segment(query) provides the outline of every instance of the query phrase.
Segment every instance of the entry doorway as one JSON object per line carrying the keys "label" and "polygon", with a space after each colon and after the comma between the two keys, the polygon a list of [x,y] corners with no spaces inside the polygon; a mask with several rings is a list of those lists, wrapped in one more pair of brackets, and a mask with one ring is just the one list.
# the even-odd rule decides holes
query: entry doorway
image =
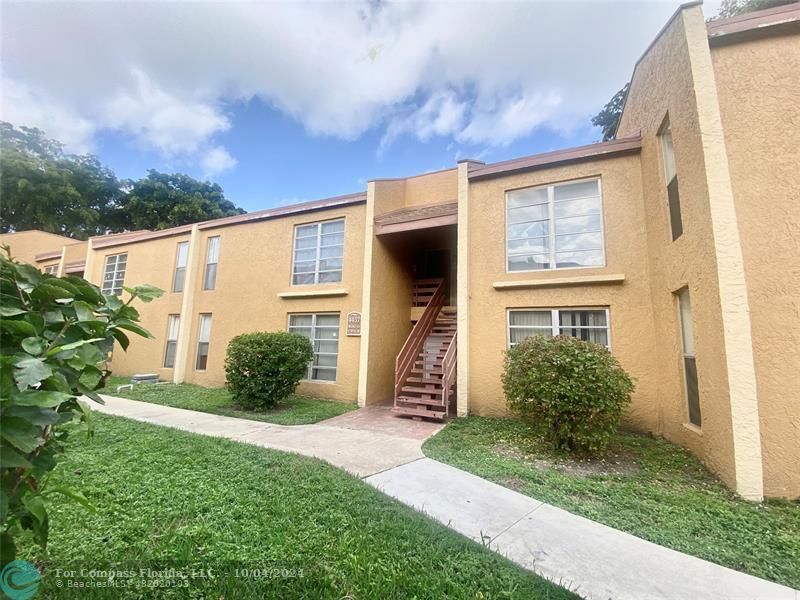
{"label": "entry doorway", "polygon": [[444,280],[445,295],[450,305],[455,305],[455,282],[456,266],[453,260],[454,256],[450,249],[442,248],[435,249],[422,249],[417,252],[415,256],[413,265],[414,279],[429,279],[440,278]]}

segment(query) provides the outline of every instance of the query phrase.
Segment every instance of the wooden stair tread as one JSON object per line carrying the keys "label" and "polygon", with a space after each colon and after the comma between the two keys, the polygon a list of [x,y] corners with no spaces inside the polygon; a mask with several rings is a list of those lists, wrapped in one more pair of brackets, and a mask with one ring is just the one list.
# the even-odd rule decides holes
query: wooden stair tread
{"label": "wooden stair tread", "polygon": [[432,388],[426,388],[410,386],[405,386],[401,388],[401,391],[406,392],[411,392],[423,395],[438,396],[442,396],[442,390],[440,385],[438,389]]}
{"label": "wooden stair tread", "polygon": [[[400,396],[397,400],[398,403],[403,403],[413,405],[419,405],[432,406],[437,407],[444,408],[444,405],[441,399],[421,399],[412,397],[404,396]],[[414,408],[413,406],[409,406],[406,408]]]}
{"label": "wooden stair tread", "polygon": [[440,420],[442,420],[444,416],[444,412],[424,409],[414,409],[407,407],[395,407],[391,411],[400,414],[433,418]]}

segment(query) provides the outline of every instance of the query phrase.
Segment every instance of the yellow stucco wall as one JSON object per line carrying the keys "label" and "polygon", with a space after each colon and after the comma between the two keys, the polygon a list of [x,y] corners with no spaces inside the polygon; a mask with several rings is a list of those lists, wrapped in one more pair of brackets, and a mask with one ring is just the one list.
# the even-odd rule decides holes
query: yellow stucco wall
{"label": "yellow stucco wall", "polygon": [[457,200],[458,188],[457,169],[448,169],[446,170],[429,173],[407,178],[405,182],[405,197],[404,202],[405,206],[412,206],[445,202],[452,202]]}
{"label": "yellow stucco wall", "polygon": [[[507,309],[530,308],[608,307],[610,311],[610,331],[612,351],[624,367],[637,381],[637,388],[627,418],[629,424],[641,429],[658,430],[658,413],[654,329],[651,313],[644,211],[638,155],[630,155],[573,165],[543,169],[523,174],[470,183],[469,193],[469,240],[471,251],[469,269],[469,334],[472,341],[469,356],[469,408],[471,413],[496,415],[507,413],[500,380],[507,343]],[[509,190],[599,176],[601,182],[605,239],[606,266],[595,268],[562,269],[506,273],[505,252],[505,193]],[[493,285],[499,282],[556,280],[567,277],[596,276],[622,273],[625,283],[573,286],[559,286],[543,289],[495,289]]]}
{"label": "yellow stucco wall", "polygon": [[712,53],[743,250],[753,331],[753,346],[756,369],[766,496],[800,496],[800,338],[800,219],[798,151],[800,145],[800,77],[800,34],[792,34],[756,38],[714,47]]}
{"label": "yellow stucco wall", "polygon": [[60,251],[65,244],[74,244],[75,240],[62,236],[36,230],[25,231],[0,234],[0,245],[10,245],[12,257],[18,261],[33,264],[39,267],[59,263],[58,258],[44,261],[40,264],[35,261],[35,255],[50,251]]}
{"label": "yellow stucco wall", "polygon": [[[143,339],[130,333],[131,344],[126,352],[116,344],[109,367],[115,375],[131,375],[137,373],[157,373],[165,380],[171,380],[173,370],[163,368],[168,315],[180,313],[182,295],[171,292],[173,279],[177,242],[189,240],[187,234],[153,240],[143,243],[126,244],[95,250],[92,262],[84,276],[92,283],[101,286],[107,256],[128,253],[124,285],[128,287],[148,283],[166,291],[164,295],[150,303],[135,302],[134,306],[140,313],[142,325],[150,331],[155,339]],[[127,299],[127,293],[123,291],[123,299]]]}

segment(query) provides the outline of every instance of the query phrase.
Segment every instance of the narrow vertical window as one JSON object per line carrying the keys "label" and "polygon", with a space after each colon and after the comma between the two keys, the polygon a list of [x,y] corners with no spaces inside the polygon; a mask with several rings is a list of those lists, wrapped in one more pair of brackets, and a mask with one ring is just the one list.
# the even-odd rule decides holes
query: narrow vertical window
{"label": "narrow vertical window", "polygon": [[289,318],[289,331],[308,337],[312,344],[314,356],[308,367],[306,379],[314,381],[336,381],[336,375],[338,358],[339,314],[291,314]]}
{"label": "narrow vertical window", "polygon": [[173,292],[182,292],[184,288],[186,268],[187,263],[189,242],[179,242],[177,248],[177,253],[176,258],[174,279],[173,288]]}
{"label": "narrow vertical window", "polygon": [[127,262],[127,253],[112,255],[106,257],[102,287],[102,293],[106,294],[121,295],[123,288]]}
{"label": "narrow vertical window", "polygon": [[295,233],[292,278],[292,285],[323,283],[333,283],[342,281],[344,234],[344,219],[305,225],[295,227]]}
{"label": "narrow vertical window", "polygon": [[180,315],[173,314],[168,316],[168,321],[166,342],[163,368],[174,368],[179,327],[180,323]]}
{"label": "narrow vertical window", "polygon": [[211,290],[215,289],[217,272],[217,266],[219,254],[220,237],[218,236],[208,238],[207,255],[204,277],[203,290]]}
{"label": "narrow vertical window", "polygon": [[688,408],[689,422],[699,428],[702,423],[699,396],[698,379],[695,352],[691,303],[688,289],[684,288],[677,293],[679,308],[682,343],[684,373]]}
{"label": "narrow vertical window", "polygon": [[668,119],[662,127],[659,136],[661,141],[662,155],[667,192],[668,206],[672,238],[673,241],[682,235],[683,229],[679,193],[678,182],[671,129]]}
{"label": "narrow vertical window", "polygon": [[196,364],[196,370],[206,370],[208,358],[211,329],[211,324],[212,314],[200,314],[199,323],[198,340]]}

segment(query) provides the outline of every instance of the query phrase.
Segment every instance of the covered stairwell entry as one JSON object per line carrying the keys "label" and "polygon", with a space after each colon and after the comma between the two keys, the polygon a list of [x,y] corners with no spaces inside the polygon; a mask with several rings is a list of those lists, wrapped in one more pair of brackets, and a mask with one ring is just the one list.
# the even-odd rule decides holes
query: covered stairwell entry
{"label": "covered stairwell entry", "polygon": [[455,308],[445,305],[445,283],[443,279],[426,279],[414,281],[412,304],[425,307],[396,359],[395,370],[394,413],[419,418],[425,417],[442,420],[451,414],[456,378],[457,329]]}

